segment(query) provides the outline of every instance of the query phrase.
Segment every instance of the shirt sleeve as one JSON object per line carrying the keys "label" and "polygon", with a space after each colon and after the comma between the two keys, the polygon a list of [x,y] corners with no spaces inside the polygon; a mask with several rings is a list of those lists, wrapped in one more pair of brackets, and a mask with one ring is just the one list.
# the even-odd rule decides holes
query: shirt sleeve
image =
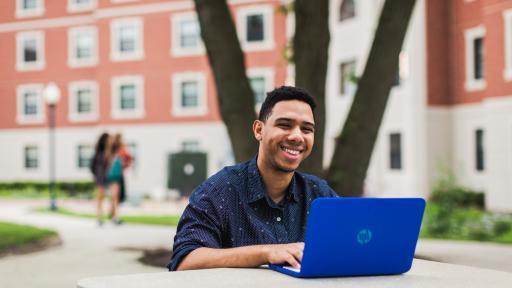
{"label": "shirt sleeve", "polygon": [[191,252],[196,249],[201,247],[218,248],[222,248],[222,216],[217,208],[219,206],[216,202],[220,197],[218,196],[219,190],[208,184],[203,184],[194,191],[191,196],[188,204],[179,222],[174,240],[173,251],[171,261],[167,266],[170,271],[175,271],[183,259]]}

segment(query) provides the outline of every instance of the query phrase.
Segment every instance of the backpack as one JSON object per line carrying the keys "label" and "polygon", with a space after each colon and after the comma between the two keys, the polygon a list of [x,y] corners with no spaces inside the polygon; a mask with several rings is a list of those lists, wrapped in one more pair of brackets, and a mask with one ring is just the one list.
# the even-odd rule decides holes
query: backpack
{"label": "backpack", "polygon": [[122,176],[123,171],[122,170],[122,165],[120,157],[115,157],[107,173],[107,177],[108,181],[114,181],[119,180]]}

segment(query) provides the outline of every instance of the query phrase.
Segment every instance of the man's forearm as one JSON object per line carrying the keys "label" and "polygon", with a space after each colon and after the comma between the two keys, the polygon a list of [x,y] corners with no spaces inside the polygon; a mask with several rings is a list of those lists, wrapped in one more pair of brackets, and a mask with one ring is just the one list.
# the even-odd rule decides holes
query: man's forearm
{"label": "man's forearm", "polygon": [[247,246],[232,248],[221,249],[207,248],[206,247],[198,248],[193,251],[186,256],[179,265],[177,270],[185,270],[198,269],[227,267],[231,268],[236,267],[256,267],[268,263],[267,257],[268,251],[270,245],[253,245],[251,246]]}
{"label": "man's forearm", "polygon": [[227,267],[231,268],[238,267],[256,267],[266,263],[278,264],[287,263],[295,268],[299,268],[303,253],[305,243],[299,242],[297,243],[259,245],[245,246],[234,248],[217,249],[204,247],[196,249],[187,255],[178,266],[177,270],[184,270]]}

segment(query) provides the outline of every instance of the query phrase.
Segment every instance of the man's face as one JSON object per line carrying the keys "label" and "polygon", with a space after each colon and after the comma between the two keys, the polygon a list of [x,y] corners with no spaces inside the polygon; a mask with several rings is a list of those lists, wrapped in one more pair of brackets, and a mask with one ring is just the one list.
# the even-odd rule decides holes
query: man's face
{"label": "man's face", "polygon": [[268,119],[264,122],[257,120],[254,122],[253,127],[256,139],[260,142],[258,159],[259,169],[270,169],[281,172],[289,173],[297,169],[301,162],[309,156],[314,143],[314,120],[313,113],[310,106],[306,103],[298,100],[289,100],[276,103]]}

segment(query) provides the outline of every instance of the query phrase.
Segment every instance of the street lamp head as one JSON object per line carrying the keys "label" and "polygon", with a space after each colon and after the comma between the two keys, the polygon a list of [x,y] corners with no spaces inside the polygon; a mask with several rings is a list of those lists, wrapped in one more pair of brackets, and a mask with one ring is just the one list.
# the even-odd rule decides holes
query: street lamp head
{"label": "street lamp head", "polygon": [[59,100],[60,100],[60,96],[61,92],[59,88],[54,82],[51,82],[44,88],[43,92],[43,96],[46,103],[46,104],[51,105],[56,105]]}

